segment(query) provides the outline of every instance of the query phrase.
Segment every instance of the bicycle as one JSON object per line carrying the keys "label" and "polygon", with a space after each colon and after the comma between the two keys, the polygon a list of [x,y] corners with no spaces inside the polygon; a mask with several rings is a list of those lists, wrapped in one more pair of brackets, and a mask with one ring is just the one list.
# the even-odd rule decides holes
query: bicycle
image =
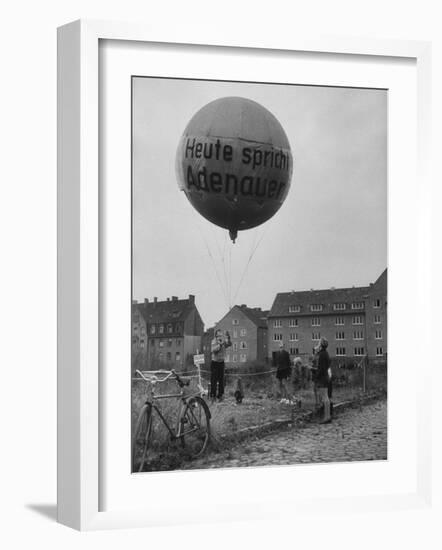
{"label": "bicycle", "polygon": [[[190,379],[181,378],[174,370],[141,371],[137,370],[136,374],[149,383],[149,390],[146,401],[141,410],[134,429],[132,448],[132,471],[143,471],[150,451],[155,451],[153,441],[153,418],[154,412],[167,428],[171,441],[179,440],[182,448],[187,450],[189,457],[194,458],[202,455],[206,449],[210,434],[210,422],[211,414],[208,406],[202,397],[205,392],[201,384],[201,378],[199,374],[199,381],[197,390],[190,391],[185,389],[190,385]],[[174,398],[178,400],[177,417],[175,428],[171,427],[156,404],[157,400]],[[155,395],[155,389],[157,384],[165,382],[170,379],[174,380],[178,385],[181,392],[174,394]],[[163,379],[158,377],[158,375],[164,375]]]}

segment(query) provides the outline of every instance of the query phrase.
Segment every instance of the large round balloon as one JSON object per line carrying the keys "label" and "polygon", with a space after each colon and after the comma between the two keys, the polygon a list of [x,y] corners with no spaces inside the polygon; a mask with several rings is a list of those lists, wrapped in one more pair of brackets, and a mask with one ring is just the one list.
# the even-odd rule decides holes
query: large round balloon
{"label": "large round balloon", "polygon": [[293,163],[289,142],[281,125],[274,115],[255,101],[238,97],[225,97],[207,104],[194,115],[185,129],[177,150],[177,174],[178,184],[196,210],[209,221],[230,231],[231,239],[235,240],[238,231],[256,227],[270,219],[280,208],[289,192]]}

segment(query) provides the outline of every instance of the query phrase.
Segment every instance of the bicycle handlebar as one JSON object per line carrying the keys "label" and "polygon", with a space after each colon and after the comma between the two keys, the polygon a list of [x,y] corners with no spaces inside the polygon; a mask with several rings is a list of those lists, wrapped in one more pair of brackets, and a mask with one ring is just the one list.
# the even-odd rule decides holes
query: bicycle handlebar
{"label": "bicycle handlebar", "polygon": [[[144,371],[147,372],[147,376],[141,371],[136,369],[136,373],[143,379],[147,382],[163,382],[169,379],[173,374],[171,371],[166,371],[162,370],[156,371]],[[155,375],[158,373],[164,374],[168,373],[165,377],[160,379]]]}
{"label": "bicycle handlebar", "polygon": [[[164,382],[173,376],[176,380],[179,386],[182,388],[185,386],[189,386],[191,380],[183,380],[173,369],[169,371],[164,370],[152,371],[145,371],[147,375],[140,370],[136,370],[136,373],[142,377],[146,382]],[[159,378],[155,375],[159,373],[167,375],[163,378]]]}

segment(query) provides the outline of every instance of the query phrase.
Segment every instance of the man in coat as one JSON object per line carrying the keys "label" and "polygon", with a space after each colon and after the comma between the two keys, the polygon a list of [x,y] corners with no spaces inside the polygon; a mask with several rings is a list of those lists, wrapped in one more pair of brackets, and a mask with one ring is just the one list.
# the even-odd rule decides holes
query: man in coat
{"label": "man in coat", "polygon": [[330,371],[331,361],[327,350],[328,342],[325,338],[321,338],[318,346],[317,361],[317,367],[315,381],[319,397],[324,406],[324,415],[321,423],[331,423],[330,399],[329,396],[330,378],[331,380]]}

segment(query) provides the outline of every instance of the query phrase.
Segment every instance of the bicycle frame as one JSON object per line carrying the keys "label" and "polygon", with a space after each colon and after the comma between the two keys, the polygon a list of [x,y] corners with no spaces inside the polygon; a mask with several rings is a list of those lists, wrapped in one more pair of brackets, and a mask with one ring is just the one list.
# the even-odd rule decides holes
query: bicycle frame
{"label": "bicycle frame", "polygon": [[[184,434],[181,430],[181,419],[183,408],[192,397],[201,396],[202,388],[199,387],[198,391],[188,392],[185,391],[184,386],[179,393],[169,394],[155,395],[155,387],[157,383],[164,382],[175,376],[178,384],[179,377],[172,371],[148,371],[148,375],[144,375],[141,371],[137,370],[137,374],[143,379],[150,384],[150,389],[145,403],[150,404],[151,408],[155,410],[163,423],[166,427],[170,435],[172,440],[178,439]],[[171,398],[180,399],[177,409],[177,416],[175,432],[170,426],[160,409],[155,405],[155,401],[163,399],[169,399]],[[157,378],[156,374],[165,374],[166,376],[161,379]],[[185,432],[186,433],[190,433],[196,429]]]}

